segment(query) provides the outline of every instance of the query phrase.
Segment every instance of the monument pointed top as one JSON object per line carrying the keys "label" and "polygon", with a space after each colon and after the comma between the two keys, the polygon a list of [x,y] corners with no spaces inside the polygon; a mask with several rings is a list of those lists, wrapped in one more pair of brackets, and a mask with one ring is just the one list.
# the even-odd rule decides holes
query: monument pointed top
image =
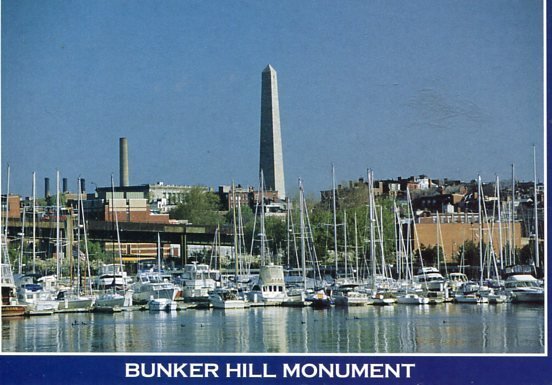
{"label": "monument pointed top", "polygon": [[273,68],[269,63],[263,71],[263,73],[268,72],[276,72],[274,68]]}

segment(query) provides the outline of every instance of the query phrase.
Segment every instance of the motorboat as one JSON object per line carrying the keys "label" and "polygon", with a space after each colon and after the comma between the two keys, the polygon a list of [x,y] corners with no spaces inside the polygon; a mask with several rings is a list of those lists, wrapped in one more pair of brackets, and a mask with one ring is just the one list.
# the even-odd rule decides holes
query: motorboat
{"label": "motorboat", "polygon": [[56,298],[57,303],[58,301],[58,307],[57,311],[62,312],[86,312],[91,311],[95,301],[95,297],[82,295],[74,292],[70,289],[63,288],[58,291]]}
{"label": "motorboat", "polygon": [[31,315],[49,315],[58,310],[59,302],[55,300],[52,292],[44,289],[42,285],[38,282],[37,276],[32,274],[23,274],[15,277],[15,279],[17,290],[17,296],[19,303],[26,306],[26,314]]}
{"label": "motorboat", "polygon": [[19,303],[17,299],[16,287],[14,281],[13,275],[10,264],[6,263],[1,263],[0,282],[2,299],[1,310],[1,317],[15,317],[24,316],[27,307]]}
{"label": "motorboat", "polygon": [[159,272],[151,270],[146,271],[140,271],[136,277],[136,280],[132,286],[133,294],[133,302],[137,304],[145,304],[152,298],[164,298],[174,300],[179,290],[178,287],[168,280],[163,278],[163,277]]}
{"label": "motorboat", "polygon": [[479,284],[472,282],[466,282],[460,286],[458,290],[454,296],[454,301],[458,303],[473,304],[481,304],[489,302],[488,298],[481,294]]}
{"label": "motorboat", "polygon": [[423,289],[433,291],[443,291],[447,285],[447,281],[439,271],[436,267],[425,267],[421,268],[413,278],[413,282],[421,285]]}
{"label": "motorboat", "polygon": [[280,305],[287,300],[287,292],[285,287],[283,267],[284,266],[278,265],[270,264],[261,266],[257,280],[253,285],[248,293],[248,301],[254,303],[262,303],[267,306],[274,305]]}
{"label": "motorboat", "polygon": [[372,297],[372,304],[375,305],[385,306],[386,305],[392,305],[396,303],[397,302],[397,298],[396,297],[392,292],[388,291],[379,291],[381,292],[376,292]]}
{"label": "motorboat", "polygon": [[151,298],[147,305],[148,305],[148,310],[153,311],[176,311],[177,309],[177,305],[176,301],[166,298]]}
{"label": "motorboat", "polygon": [[505,291],[512,297],[512,302],[523,303],[540,303],[544,304],[544,288],[541,286],[539,281],[533,276],[529,274],[515,274],[509,276],[505,281]]}
{"label": "motorboat", "polygon": [[429,298],[413,292],[405,292],[407,293],[397,295],[397,303],[399,304],[403,304],[422,305],[429,304]]}
{"label": "motorboat", "polygon": [[220,281],[220,271],[211,269],[207,264],[192,262],[194,263],[185,264],[180,278],[179,279],[182,285],[183,292],[182,294],[185,301],[191,301],[195,302],[200,301],[207,301],[209,297],[209,293],[217,287],[217,282]]}
{"label": "motorboat", "polygon": [[209,300],[213,308],[220,309],[244,309],[247,305],[247,301],[239,296],[238,290],[234,288],[217,288],[209,294]]}
{"label": "motorboat", "polygon": [[357,284],[342,284],[333,291],[333,298],[335,306],[363,306],[368,304],[369,300],[369,296],[367,293],[361,292],[357,290],[358,286]]}
{"label": "motorboat", "polygon": [[315,292],[310,296],[307,299],[307,301],[311,302],[311,306],[314,308],[318,309],[329,308],[333,303],[331,295],[327,293],[324,289],[322,289]]}
{"label": "motorboat", "polygon": [[122,293],[115,291],[105,291],[97,295],[94,305],[94,311],[99,312],[113,312],[121,310],[124,308],[130,308],[133,304],[133,297],[132,299],[133,291],[130,289],[128,289]]}
{"label": "motorboat", "polygon": [[119,289],[127,287],[132,283],[132,278],[128,276],[122,265],[123,264],[102,264],[99,269],[98,275],[94,281],[94,287],[100,289],[104,289],[115,288]]}

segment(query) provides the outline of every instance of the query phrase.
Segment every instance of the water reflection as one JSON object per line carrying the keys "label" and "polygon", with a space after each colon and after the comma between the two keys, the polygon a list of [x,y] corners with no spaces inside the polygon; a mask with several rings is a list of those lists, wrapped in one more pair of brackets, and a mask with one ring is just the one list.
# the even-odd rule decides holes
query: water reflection
{"label": "water reflection", "polygon": [[542,353],[545,345],[544,310],[542,306],[504,304],[496,305],[442,304],[435,306],[371,306],[318,310],[307,308],[260,308],[225,310],[190,310],[169,313],[125,312],[112,315],[104,314],[57,314],[52,316],[7,320],[2,320],[2,350],[9,352],[172,352],[331,353]]}

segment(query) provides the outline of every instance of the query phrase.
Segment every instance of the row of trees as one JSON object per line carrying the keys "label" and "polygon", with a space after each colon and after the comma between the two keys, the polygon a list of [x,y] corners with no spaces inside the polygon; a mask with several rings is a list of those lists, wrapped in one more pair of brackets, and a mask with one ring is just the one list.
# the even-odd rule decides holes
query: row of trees
{"label": "row of trees", "polygon": [[[346,244],[348,258],[354,257],[358,250],[358,258],[367,259],[370,253],[370,224],[367,188],[358,188],[342,194],[339,198],[336,215],[337,229],[338,261],[343,264]],[[230,230],[233,225],[233,212],[224,211],[218,196],[214,193],[205,191],[199,188],[192,188],[183,201],[170,214],[172,219],[185,219],[192,223],[216,226]],[[333,218],[332,202],[317,201],[311,197],[306,201],[316,254],[321,264],[333,266],[335,262]],[[298,245],[299,221],[298,204],[293,203],[290,212],[290,219],[294,224],[294,233],[284,216],[268,216],[264,219],[270,252],[279,258],[278,263],[293,263],[295,256],[293,237],[295,236]],[[394,201],[389,197],[376,198],[375,247],[379,264],[383,253],[387,264],[395,264],[397,231],[395,227]],[[255,234],[259,232],[259,225],[255,220],[255,211],[249,207],[241,207],[241,213],[246,253],[253,249],[253,254],[259,254],[258,243],[254,241],[254,227],[256,226]],[[479,245],[467,240],[451,258],[455,264],[478,266],[480,261],[479,252]],[[423,260],[423,264],[428,266],[443,263],[443,251],[436,246],[430,247],[421,245],[414,255],[414,265],[421,265],[420,255]],[[527,245],[520,249],[516,250],[517,260],[523,263],[531,262],[534,245]],[[291,255],[286,254],[289,249]]]}
{"label": "row of trees", "polygon": [[[337,256],[334,251],[333,209],[331,201],[322,202],[311,197],[307,198],[308,216],[311,226],[316,255],[320,264],[334,266],[337,257],[340,266],[344,263],[346,246],[349,260],[357,258],[366,262],[370,253],[370,224],[367,188],[357,188],[339,196],[336,215],[337,229]],[[229,233],[233,227],[233,212],[224,211],[218,195],[195,186],[184,197],[183,202],[170,212],[170,218],[185,220],[198,225],[218,226]],[[270,254],[276,256],[276,262],[293,265],[298,252],[294,246],[299,244],[299,219],[298,204],[294,202],[289,212],[290,220],[294,223],[293,230],[285,216],[268,216],[264,219]],[[396,252],[396,233],[394,213],[394,201],[390,198],[376,198],[375,247],[378,264],[383,254],[387,264],[395,264]],[[245,253],[259,254],[259,244],[258,240],[259,226],[254,209],[244,205],[241,209],[242,231],[245,243]],[[479,245],[468,240],[452,258],[456,264],[479,266]],[[420,255],[425,265],[435,265],[442,261],[443,251],[436,246],[430,247],[422,245],[414,255],[414,265],[421,265]],[[98,267],[102,263],[110,263],[113,257],[111,252],[105,252],[99,243],[89,242],[88,246],[92,268]],[[531,261],[534,245],[530,244],[517,251],[517,260],[523,263]],[[10,258],[17,265],[21,251],[18,242],[11,242],[10,247]],[[55,267],[55,261],[37,260],[41,271],[51,272]],[[210,256],[207,252],[197,254],[205,260]],[[25,250],[25,255],[29,255],[29,251]]]}
{"label": "row of trees", "polygon": [[[338,261],[343,262],[345,248],[347,243],[349,259],[357,250],[360,256],[367,256],[370,236],[368,198],[366,189],[356,189],[339,197],[339,204],[336,212]],[[183,202],[170,212],[170,218],[175,219],[186,220],[192,223],[215,226],[228,229],[233,228],[233,212],[223,211],[218,195],[198,188],[192,188],[184,198]],[[293,202],[289,214],[293,227],[285,216],[266,216],[265,225],[269,249],[271,253],[279,258],[278,262],[286,264],[295,260],[295,252],[294,245],[299,243],[298,237],[299,229],[299,205]],[[317,257],[321,264],[335,265],[333,218],[333,211],[331,202],[322,203],[309,196],[306,203]],[[378,252],[388,256],[390,261],[394,258],[395,240],[393,201],[388,198],[377,199],[375,231]],[[258,242],[254,241],[259,232],[259,225],[256,221],[254,209],[246,206],[241,208],[241,215],[246,252],[259,253]],[[291,201],[297,202],[298,198]],[[296,236],[296,242],[292,241]]]}

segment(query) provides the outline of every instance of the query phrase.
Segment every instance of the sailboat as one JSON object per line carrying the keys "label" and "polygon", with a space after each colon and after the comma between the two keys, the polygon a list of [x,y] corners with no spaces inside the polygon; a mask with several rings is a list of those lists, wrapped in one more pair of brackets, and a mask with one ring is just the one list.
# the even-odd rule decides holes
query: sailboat
{"label": "sailboat", "polygon": [[[18,300],[21,304],[26,306],[26,315],[49,315],[54,313],[58,308],[59,304],[55,299],[51,291],[45,289],[41,283],[42,281],[36,273],[35,261],[36,257],[36,199],[35,174],[33,171],[33,232],[32,241],[33,249],[32,256],[33,254],[32,273],[22,271],[22,260],[20,264],[19,274],[14,276],[15,282],[17,289],[17,294]],[[25,220],[25,211],[23,211],[23,224]],[[22,230],[22,241],[24,236],[24,230]],[[21,251],[23,252],[23,247]]]}
{"label": "sailboat", "polygon": [[[80,248],[80,211],[79,214],[77,230],[78,239],[76,251],[77,265],[76,286],[71,279],[68,286],[59,286],[56,298],[58,302],[58,311],[63,312],[86,312],[91,310],[93,306],[95,298],[91,296],[82,295],[80,286],[81,276],[80,262],[82,255]],[[56,219],[56,255],[58,262],[58,283],[60,283],[61,271],[61,243],[59,227],[60,215],[60,200],[59,177],[59,171],[57,171],[56,184],[56,208],[57,212]],[[79,178],[78,182],[80,195],[81,182]]]}
{"label": "sailboat", "polygon": [[243,296],[238,290],[239,280],[239,264],[241,255],[240,251],[241,249],[240,244],[236,210],[235,186],[232,182],[233,221],[234,237],[234,286],[229,285],[225,287],[216,287],[212,290],[209,293],[208,299],[212,307],[216,309],[243,309],[249,306],[246,299]]}
{"label": "sailboat", "polygon": [[[372,301],[367,293],[359,290],[360,284],[354,277],[351,281],[347,276],[347,235],[346,237],[347,231],[346,225],[347,221],[346,211],[344,214],[345,253],[345,278],[337,285],[335,287],[332,293],[333,303],[337,306],[363,306]],[[355,239],[356,235],[356,214],[355,217]],[[358,266],[356,270],[358,272]]]}
{"label": "sailboat", "polygon": [[6,220],[5,225],[5,229],[0,222],[0,284],[2,300],[1,304],[0,311],[2,317],[12,317],[23,316],[25,313],[26,307],[18,303],[12,268],[9,260],[8,247],[8,222],[9,200],[9,190],[10,168],[8,164],[7,181],[6,206],[6,212],[5,216]]}
{"label": "sailboat", "polygon": [[[316,285],[315,278],[307,278],[307,253],[308,251],[312,265],[312,270],[314,275],[320,275],[315,250],[312,244],[312,235],[304,193],[303,182],[299,178],[299,203],[300,225],[300,261],[296,253],[297,266],[300,271],[300,275],[288,275],[286,278],[287,300],[283,303],[284,306],[295,307],[304,307],[312,304],[312,300],[309,296]],[[296,244],[292,217],[290,208],[288,202],[288,236],[292,233],[294,246]],[[291,241],[287,240],[289,245]],[[288,247],[288,256],[290,252]],[[298,247],[295,247],[296,252]]]}
{"label": "sailboat", "polygon": [[[114,263],[102,266],[101,268],[97,286],[102,289],[95,299],[94,311],[99,312],[108,312],[108,313],[121,311],[122,309],[131,307],[133,303],[132,298],[133,290],[128,287],[130,280],[123,268],[121,250],[118,221],[118,216],[115,214],[113,201],[112,204],[112,216],[115,216],[114,221],[116,229],[119,260],[118,264]],[[112,175],[111,179],[112,197],[114,197],[114,184]],[[81,195],[79,192],[79,207],[82,207]],[[87,248],[86,231],[84,227],[85,240],[85,244]],[[83,211],[83,225],[85,224]],[[113,251],[113,259],[115,259],[114,249]]]}
{"label": "sailboat", "polygon": [[[150,276],[150,282],[149,288],[152,289],[148,303],[148,309],[151,311],[171,311],[176,310],[177,307],[175,299],[176,295],[176,288],[172,282],[163,282],[161,275],[161,238],[158,232],[157,235],[157,256],[158,276]],[[161,281],[159,287],[158,282],[152,282],[151,278],[158,277]],[[162,294],[168,294],[172,286],[173,292],[170,297]]]}

